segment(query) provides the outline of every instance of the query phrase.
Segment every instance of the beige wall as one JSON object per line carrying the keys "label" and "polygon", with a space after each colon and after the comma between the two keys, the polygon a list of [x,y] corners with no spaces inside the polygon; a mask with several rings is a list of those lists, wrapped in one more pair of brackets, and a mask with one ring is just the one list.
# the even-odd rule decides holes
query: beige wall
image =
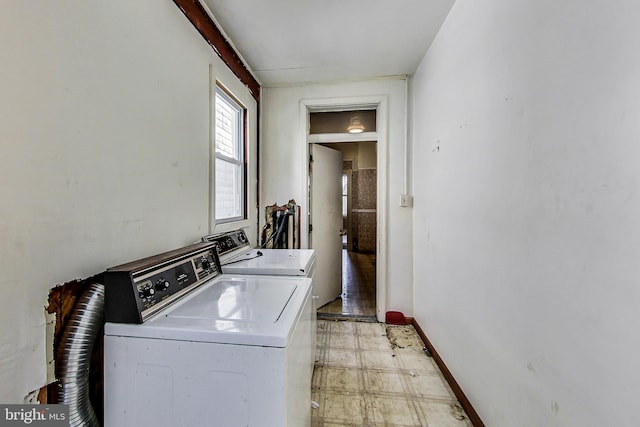
{"label": "beige wall", "polygon": [[375,143],[367,142],[363,142],[358,144],[358,169],[376,169],[377,152]]}

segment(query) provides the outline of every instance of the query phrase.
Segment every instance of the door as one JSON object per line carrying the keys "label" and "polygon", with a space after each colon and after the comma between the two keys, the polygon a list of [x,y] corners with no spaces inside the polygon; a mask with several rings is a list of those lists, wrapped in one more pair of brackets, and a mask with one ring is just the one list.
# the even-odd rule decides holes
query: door
{"label": "door", "polygon": [[342,274],[341,262],[342,250],[342,238],[340,233],[343,221],[342,214],[342,152],[316,144],[310,144],[311,161],[310,168],[311,185],[310,198],[311,211],[309,241],[316,254],[316,269],[314,279],[314,295],[318,297],[316,307],[320,307],[332,301],[340,295],[342,290],[341,278]]}

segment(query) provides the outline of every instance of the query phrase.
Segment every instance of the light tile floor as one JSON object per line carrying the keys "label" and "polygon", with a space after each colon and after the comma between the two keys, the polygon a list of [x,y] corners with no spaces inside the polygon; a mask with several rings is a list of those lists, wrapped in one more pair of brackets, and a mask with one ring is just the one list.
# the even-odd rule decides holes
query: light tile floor
{"label": "light tile floor", "polygon": [[316,361],[312,385],[312,398],[319,406],[312,410],[312,427],[394,426],[401,427],[415,426],[444,427],[468,427],[472,425],[432,358],[428,357],[423,348],[423,343],[412,326],[398,325],[387,325],[379,323],[329,320],[318,320],[318,327]]}

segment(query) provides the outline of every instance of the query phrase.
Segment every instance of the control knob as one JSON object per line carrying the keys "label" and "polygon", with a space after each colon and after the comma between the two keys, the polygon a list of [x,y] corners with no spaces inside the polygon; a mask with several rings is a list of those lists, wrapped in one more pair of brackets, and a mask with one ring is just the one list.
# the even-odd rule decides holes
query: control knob
{"label": "control knob", "polygon": [[155,286],[155,289],[159,291],[163,291],[167,289],[170,285],[170,284],[166,279],[162,278],[159,278]]}
{"label": "control knob", "polygon": [[202,268],[202,269],[206,271],[210,270],[211,266],[211,265],[210,261],[206,258],[202,258],[201,262]]}
{"label": "control knob", "polygon": [[155,293],[155,292],[154,288],[149,286],[150,287],[146,287],[139,290],[139,294],[140,298],[145,299],[143,298],[148,298],[152,297]]}

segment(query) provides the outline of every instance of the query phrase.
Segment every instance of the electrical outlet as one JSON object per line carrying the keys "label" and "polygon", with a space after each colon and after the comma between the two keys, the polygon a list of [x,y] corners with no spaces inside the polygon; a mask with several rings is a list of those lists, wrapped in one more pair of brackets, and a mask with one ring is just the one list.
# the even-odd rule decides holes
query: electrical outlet
{"label": "electrical outlet", "polygon": [[411,196],[406,194],[402,194],[401,196],[400,205],[402,207],[412,207],[413,203],[413,197]]}

